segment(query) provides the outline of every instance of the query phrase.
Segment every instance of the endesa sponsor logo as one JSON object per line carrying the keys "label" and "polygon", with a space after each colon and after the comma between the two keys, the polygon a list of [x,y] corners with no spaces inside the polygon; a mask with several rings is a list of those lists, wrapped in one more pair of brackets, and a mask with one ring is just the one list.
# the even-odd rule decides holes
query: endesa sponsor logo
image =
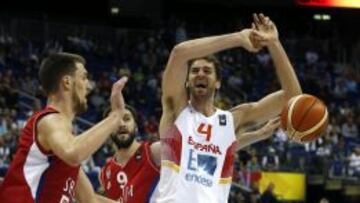
{"label": "endesa sponsor logo", "polygon": [[208,152],[212,153],[216,155],[222,155],[222,152],[220,151],[220,147],[211,143],[209,144],[205,144],[199,143],[193,140],[193,139],[190,135],[188,139],[188,144],[191,145],[193,145],[195,150],[206,152]]}
{"label": "endesa sponsor logo", "polygon": [[213,181],[210,179],[208,179],[199,175],[189,173],[188,172],[185,176],[186,181],[193,182],[209,187],[212,187],[213,185]]}

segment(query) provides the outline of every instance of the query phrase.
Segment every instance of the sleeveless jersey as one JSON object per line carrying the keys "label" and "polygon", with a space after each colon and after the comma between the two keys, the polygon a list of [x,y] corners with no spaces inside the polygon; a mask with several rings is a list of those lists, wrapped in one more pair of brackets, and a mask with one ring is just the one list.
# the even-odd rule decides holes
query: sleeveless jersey
{"label": "sleeveless jersey", "polygon": [[129,160],[125,166],[122,166],[116,162],[115,158],[110,159],[105,165],[102,169],[100,175],[100,179],[101,183],[104,188],[106,196],[111,199],[116,200],[120,200],[121,203],[143,203],[152,202],[157,195],[156,188],[159,178],[159,169],[152,160],[150,153],[150,147],[149,143],[145,142],[140,145],[140,146],[136,152]]}
{"label": "sleeveless jersey", "polygon": [[207,117],[197,111],[189,104],[180,114],[177,118],[174,126],[169,129],[161,139],[162,160],[161,167],[161,175],[159,183],[159,191],[160,195],[156,202],[161,203],[169,202],[174,203],[182,203],[186,202],[197,203],[223,203],[227,202],[231,184],[233,164],[233,158],[236,140],[232,114],[230,112],[217,109],[213,115]]}
{"label": "sleeveless jersey", "polygon": [[73,167],[68,165],[58,157],[51,152],[44,149],[39,143],[37,137],[37,124],[40,119],[49,114],[54,113],[58,113],[56,110],[50,107],[46,107],[45,109],[34,114],[29,118],[21,133],[15,157],[10,166],[6,175],[3,183],[0,187],[0,202],[9,203],[70,203],[74,202],[74,196],[75,187],[79,170],[79,167]]}

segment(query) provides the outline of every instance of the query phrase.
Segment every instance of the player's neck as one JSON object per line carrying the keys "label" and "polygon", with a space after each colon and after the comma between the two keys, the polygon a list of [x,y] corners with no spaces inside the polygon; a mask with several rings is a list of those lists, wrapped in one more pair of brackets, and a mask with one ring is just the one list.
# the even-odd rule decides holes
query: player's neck
{"label": "player's neck", "polygon": [[123,166],[127,165],[126,164],[129,160],[135,153],[139,147],[140,145],[140,143],[135,140],[134,140],[132,144],[131,144],[129,148],[125,148],[119,149],[118,150],[115,155],[115,158],[116,162]]}
{"label": "player's neck", "polygon": [[48,97],[47,105],[49,105],[56,109],[58,111],[63,114],[71,121],[73,120],[75,116],[75,112],[73,111],[72,102],[69,98],[65,97],[62,95],[52,95]]}
{"label": "player's neck", "polygon": [[214,100],[213,98],[207,99],[197,99],[191,98],[190,102],[192,106],[196,111],[201,113],[207,117],[213,115],[216,111],[216,109],[214,105]]}

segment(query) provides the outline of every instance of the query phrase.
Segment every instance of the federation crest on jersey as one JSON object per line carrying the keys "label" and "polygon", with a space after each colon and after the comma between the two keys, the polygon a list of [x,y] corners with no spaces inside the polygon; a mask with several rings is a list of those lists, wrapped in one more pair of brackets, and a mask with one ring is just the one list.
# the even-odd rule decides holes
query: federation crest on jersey
{"label": "federation crest on jersey", "polygon": [[109,168],[107,168],[106,173],[106,178],[109,179],[111,178],[111,169]]}
{"label": "federation crest on jersey", "polygon": [[221,114],[217,117],[219,117],[219,125],[222,126],[226,126],[227,124],[226,115],[225,114]]}
{"label": "federation crest on jersey", "polygon": [[141,160],[142,157],[141,152],[137,151],[136,154],[135,158],[137,161]]}

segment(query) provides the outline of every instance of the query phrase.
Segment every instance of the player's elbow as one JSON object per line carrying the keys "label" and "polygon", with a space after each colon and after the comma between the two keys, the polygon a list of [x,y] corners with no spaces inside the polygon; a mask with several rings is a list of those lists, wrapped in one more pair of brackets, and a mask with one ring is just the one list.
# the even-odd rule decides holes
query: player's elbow
{"label": "player's elbow", "polygon": [[292,92],[293,96],[295,96],[299,95],[303,93],[301,87],[297,87],[299,88],[294,88],[294,90]]}
{"label": "player's elbow", "polygon": [[71,166],[77,166],[81,164],[83,160],[80,155],[81,154],[74,149],[70,148],[68,149],[63,151],[63,153],[62,158],[65,163]]}
{"label": "player's elbow", "polygon": [[302,94],[302,92],[301,88],[296,88],[290,91],[283,91],[283,93],[285,101],[287,101],[294,97]]}
{"label": "player's elbow", "polygon": [[187,52],[187,47],[185,43],[183,42],[178,44],[172,49],[171,54],[172,56],[183,57],[185,57]]}

